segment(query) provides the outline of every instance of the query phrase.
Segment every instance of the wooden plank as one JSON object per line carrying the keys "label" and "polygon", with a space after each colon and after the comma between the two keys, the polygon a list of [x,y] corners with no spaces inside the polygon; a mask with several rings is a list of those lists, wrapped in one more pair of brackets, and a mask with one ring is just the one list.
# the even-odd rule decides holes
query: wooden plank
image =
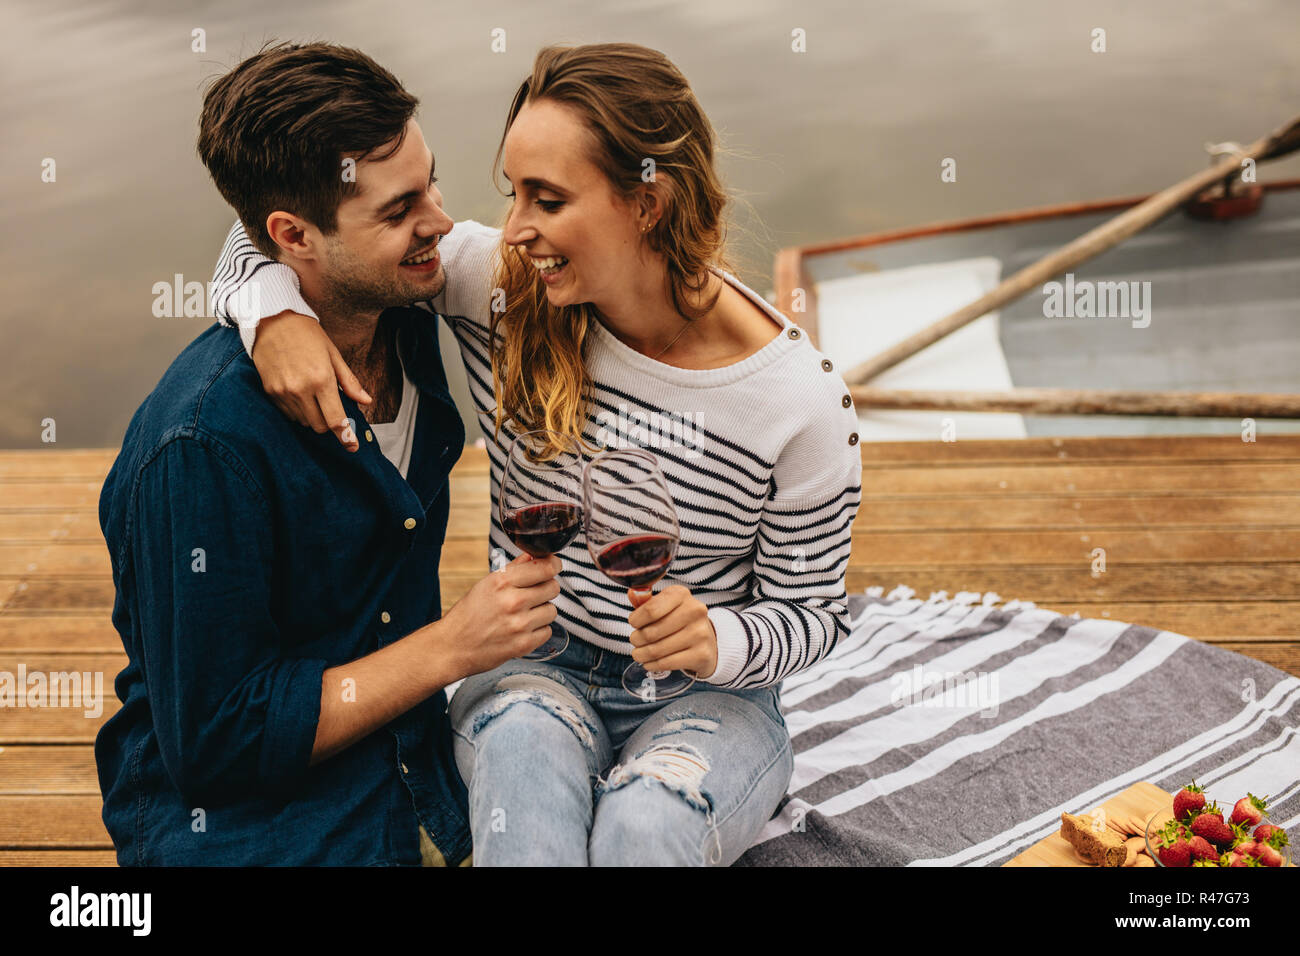
{"label": "wooden plank", "polygon": [[55,652],[122,652],[122,641],[108,615],[101,613],[89,615],[0,612],[0,655],[34,651]]}
{"label": "wooden plank", "polygon": [[1300,486],[1300,461],[1290,462],[1227,462],[1208,468],[1203,465],[1089,463],[1081,464],[1018,464],[1012,467],[972,464],[962,468],[938,469],[922,465],[908,467],[884,466],[873,470],[863,488],[863,496],[924,497],[940,494],[990,494],[1008,496],[1025,494],[1124,495],[1191,492],[1213,492],[1219,494],[1262,493],[1294,493]]}
{"label": "wooden plank", "polygon": [[11,514],[0,511],[0,541],[16,543],[20,542],[43,544],[51,542],[105,545],[95,509],[86,508],[78,512],[16,512]]}
{"label": "wooden plank", "polygon": [[453,469],[453,474],[457,475],[466,474],[489,474],[490,462],[486,449],[468,445],[464,450]]}
{"label": "wooden plank", "polygon": [[0,747],[0,794],[100,794],[93,747],[89,745],[56,746],[52,745],[33,746],[10,745]]}
{"label": "wooden plank", "polygon": [[1128,565],[1094,577],[1087,567],[998,567],[976,566],[933,569],[874,569],[870,571],[849,570],[847,586],[850,592],[874,585],[885,586],[886,593],[900,582],[926,595],[934,591],[993,591],[1006,597],[1034,601],[1043,607],[1068,602],[1204,600],[1206,595],[1236,594],[1255,600],[1292,601],[1300,591],[1300,567],[1286,564],[1207,565]]}
{"label": "wooden plank", "polygon": [[[1054,497],[1019,496],[1012,498],[969,496],[926,499],[904,498],[864,498],[853,529],[907,531],[925,529],[958,530],[1036,528],[1044,530],[1092,528],[1236,528],[1257,527],[1269,529],[1300,526],[1300,495],[1220,496],[1190,494],[1159,496],[1102,496]],[[468,509],[459,517],[468,518]]]}
{"label": "wooden plank", "polygon": [[52,444],[38,450],[13,450],[0,453],[0,481],[61,477],[82,480],[104,480],[119,452],[119,449],[61,449]]}
{"label": "wooden plank", "polygon": [[[2,606],[7,611],[58,610],[85,613],[95,611],[110,613],[114,602],[115,592],[112,580],[100,577],[69,577],[23,580],[17,583]],[[0,577],[0,586],[5,582]]]}
{"label": "wooden plank", "polygon": [[46,848],[110,850],[114,847],[101,819],[102,798],[98,795],[0,795],[0,851]]}
{"label": "wooden plank", "polygon": [[1274,643],[1234,642],[1224,642],[1216,645],[1224,649],[1233,651],[1261,661],[1300,678],[1300,642]]}
{"label": "wooden plank", "polygon": [[998,390],[924,389],[898,389],[850,384],[849,393],[860,415],[889,410],[972,412],[1008,412],[1029,415],[1073,415],[1156,416],[1245,419],[1300,419],[1300,395],[1270,392],[1230,392],[1023,387]]}
{"label": "wooden plank", "polygon": [[462,473],[458,470],[454,470],[449,480],[450,492],[450,497],[453,504],[458,501],[471,500],[482,502],[488,502],[490,498],[490,478],[486,472],[479,474],[470,474]]}
{"label": "wooden plank", "polygon": [[1267,423],[1262,423],[1255,442],[1243,442],[1237,435],[1151,436],[1122,437],[1102,436],[1040,437],[1011,440],[999,439],[965,439],[944,443],[937,434],[934,441],[865,442],[861,443],[863,467],[909,462],[921,462],[937,466],[1000,462],[1107,461],[1135,463],[1139,461],[1170,462],[1181,464],[1228,461],[1294,461],[1300,458],[1300,434],[1269,434]]}
{"label": "wooden plank", "polygon": [[111,564],[106,546],[102,541],[97,544],[67,544],[61,543],[40,545],[0,543],[0,575],[58,575],[63,574],[82,575],[91,574],[111,576]]}
{"label": "wooden plank", "polygon": [[16,480],[0,483],[0,510],[11,512],[27,510],[49,512],[97,507],[102,481],[75,481],[61,482]]}
{"label": "wooden plank", "polygon": [[118,867],[115,851],[91,850],[77,850],[37,849],[0,851],[0,867]]}
{"label": "wooden plank", "polygon": [[1300,561],[1300,530],[1219,530],[1085,528],[1069,531],[983,530],[976,534],[938,530],[853,532],[851,562],[854,568],[913,565],[936,566],[981,563],[997,565],[1056,564],[1092,560],[1093,548],[1104,548],[1108,566],[1127,563],[1152,563],[1185,564],[1190,556],[1226,563],[1288,561]]}
{"label": "wooden plank", "polygon": [[1051,609],[1067,616],[1077,612],[1083,617],[1139,622],[1211,643],[1236,642],[1272,642],[1300,639],[1300,601],[1265,602],[1261,601],[1176,601],[1172,602],[1067,602],[1053,605]]}
{"label": "wooden plank", "polygon": [[[70,654],[43,652],[20,655],[0,653],[0,670],[17,678],[20,663],[28,676],[37,672],[45,675],[78,673],[83,675],[83,699],[74,703],[69,699],[67,706],[6,707],[0,726],[0,746],[44,744],[92,744],[99,728],[122,707],[114,692],[114,678],[127,664],[126,653]],[[97,679],[99,683],[97,707],[93,696]],[[90,685],[85,684],[84,675],[91,673]]]}

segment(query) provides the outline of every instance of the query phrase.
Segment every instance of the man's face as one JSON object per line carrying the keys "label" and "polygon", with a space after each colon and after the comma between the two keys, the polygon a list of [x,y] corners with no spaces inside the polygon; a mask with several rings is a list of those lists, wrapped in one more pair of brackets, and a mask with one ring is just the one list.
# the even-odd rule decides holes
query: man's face
{"label": "man's face", "polygon": [[337,232],[323,236],[324,254],[318,265],[322,289],[331,300],[354,311],[375,311],[429,299],[441,291],[446,281],[441,258],[435,250],[439,239],[450,231],[454,222],[442,211],[442,197],[433,174],[434,160],[417,123],[411,119],[401,147],[382,161],[365,160],[355,165],[357,193],[339,203]]}

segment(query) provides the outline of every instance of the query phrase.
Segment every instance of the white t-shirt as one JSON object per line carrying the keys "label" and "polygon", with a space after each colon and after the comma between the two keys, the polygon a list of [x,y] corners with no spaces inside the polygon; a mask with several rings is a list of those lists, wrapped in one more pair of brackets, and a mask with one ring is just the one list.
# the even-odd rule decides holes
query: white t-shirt
{"label": "white t-shirt", "polygon": [[407,374],[401,360],[399,347],[398,352],[398,363],[402,370],[403,384],[399,410],[394,421],[390,423],[372,423],[370,427],[384,456],[395,466],[405,480],[410,460],[416,422],[419,391]]}

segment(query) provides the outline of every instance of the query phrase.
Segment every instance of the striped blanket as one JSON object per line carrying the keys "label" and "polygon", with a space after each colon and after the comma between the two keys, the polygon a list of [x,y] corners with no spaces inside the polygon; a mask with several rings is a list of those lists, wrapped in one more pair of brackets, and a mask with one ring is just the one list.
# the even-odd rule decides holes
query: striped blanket
{"label": "striped blanket", "polygon": [[785,681],[782,698],[796,757],[788,798],[737,865],[1000,865],[1059,828],[1061,812],[1084,813],[1141,780],[1172,791],[1195,777],[1222,806],[1250,792],[1271,795],[1272,821],[1288,829],[1300,826],[1300,680],[1265,664],[1174,633],[1117,621],[1066,616],[1025,603],[963,591],[950,601],[942,591],[923,602],[902,586],[884,598],[879,587],[849,598],[854,628],[827,659]]}

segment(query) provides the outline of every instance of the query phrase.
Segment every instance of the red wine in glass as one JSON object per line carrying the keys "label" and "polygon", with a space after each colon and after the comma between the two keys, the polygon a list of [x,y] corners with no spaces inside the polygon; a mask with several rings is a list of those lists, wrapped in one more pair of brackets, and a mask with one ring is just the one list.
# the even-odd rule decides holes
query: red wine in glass
{"label": "red wine in glass", "polygon": [[[588,463],[583,473],[583,503],[584,533],[588,550],[601,573],[636,594],[635,607],[650,599],[653,584],[666,574],[677,549],[680,533],[674,503],[655,455],[641,449],[607,451]],[[635,660],[624,671],[622,681],[625,691],[646,702],[677,696],[694,684],[695,675],[682,671],[648,671]]]}
{"label": "red wine in glass", "polygon": [[580,505],[563,502],[547,502],[541,504],[529,505],[506,514],[503,520],[503,527],[507,534],[521,550],[536,558],[545,558],[563,549],[577,536],[582,524],[582,509]]}
{"label": "red wine in glass", "polygon": [[598,554],[595,560],[599,569],[615,582],[632,589],[639,589],[652,584],[665,574],[675,552],[675,542],[666,535],[641,535],[606,546]]}
{"label": "red wine in glass", "polygon": [[[501,482],[498,516],[503,531],[522,551],[537,559],[543,559],[562,550],[570,544],[582,528],[581,480],[583,465],[581,450],[573,438],[543,430],[521,433],[512,444]],[[569,635],[557,622],[552,622],[550,638],[523,658],[531,660],[549,660],[561,654],[568,647]]]}

